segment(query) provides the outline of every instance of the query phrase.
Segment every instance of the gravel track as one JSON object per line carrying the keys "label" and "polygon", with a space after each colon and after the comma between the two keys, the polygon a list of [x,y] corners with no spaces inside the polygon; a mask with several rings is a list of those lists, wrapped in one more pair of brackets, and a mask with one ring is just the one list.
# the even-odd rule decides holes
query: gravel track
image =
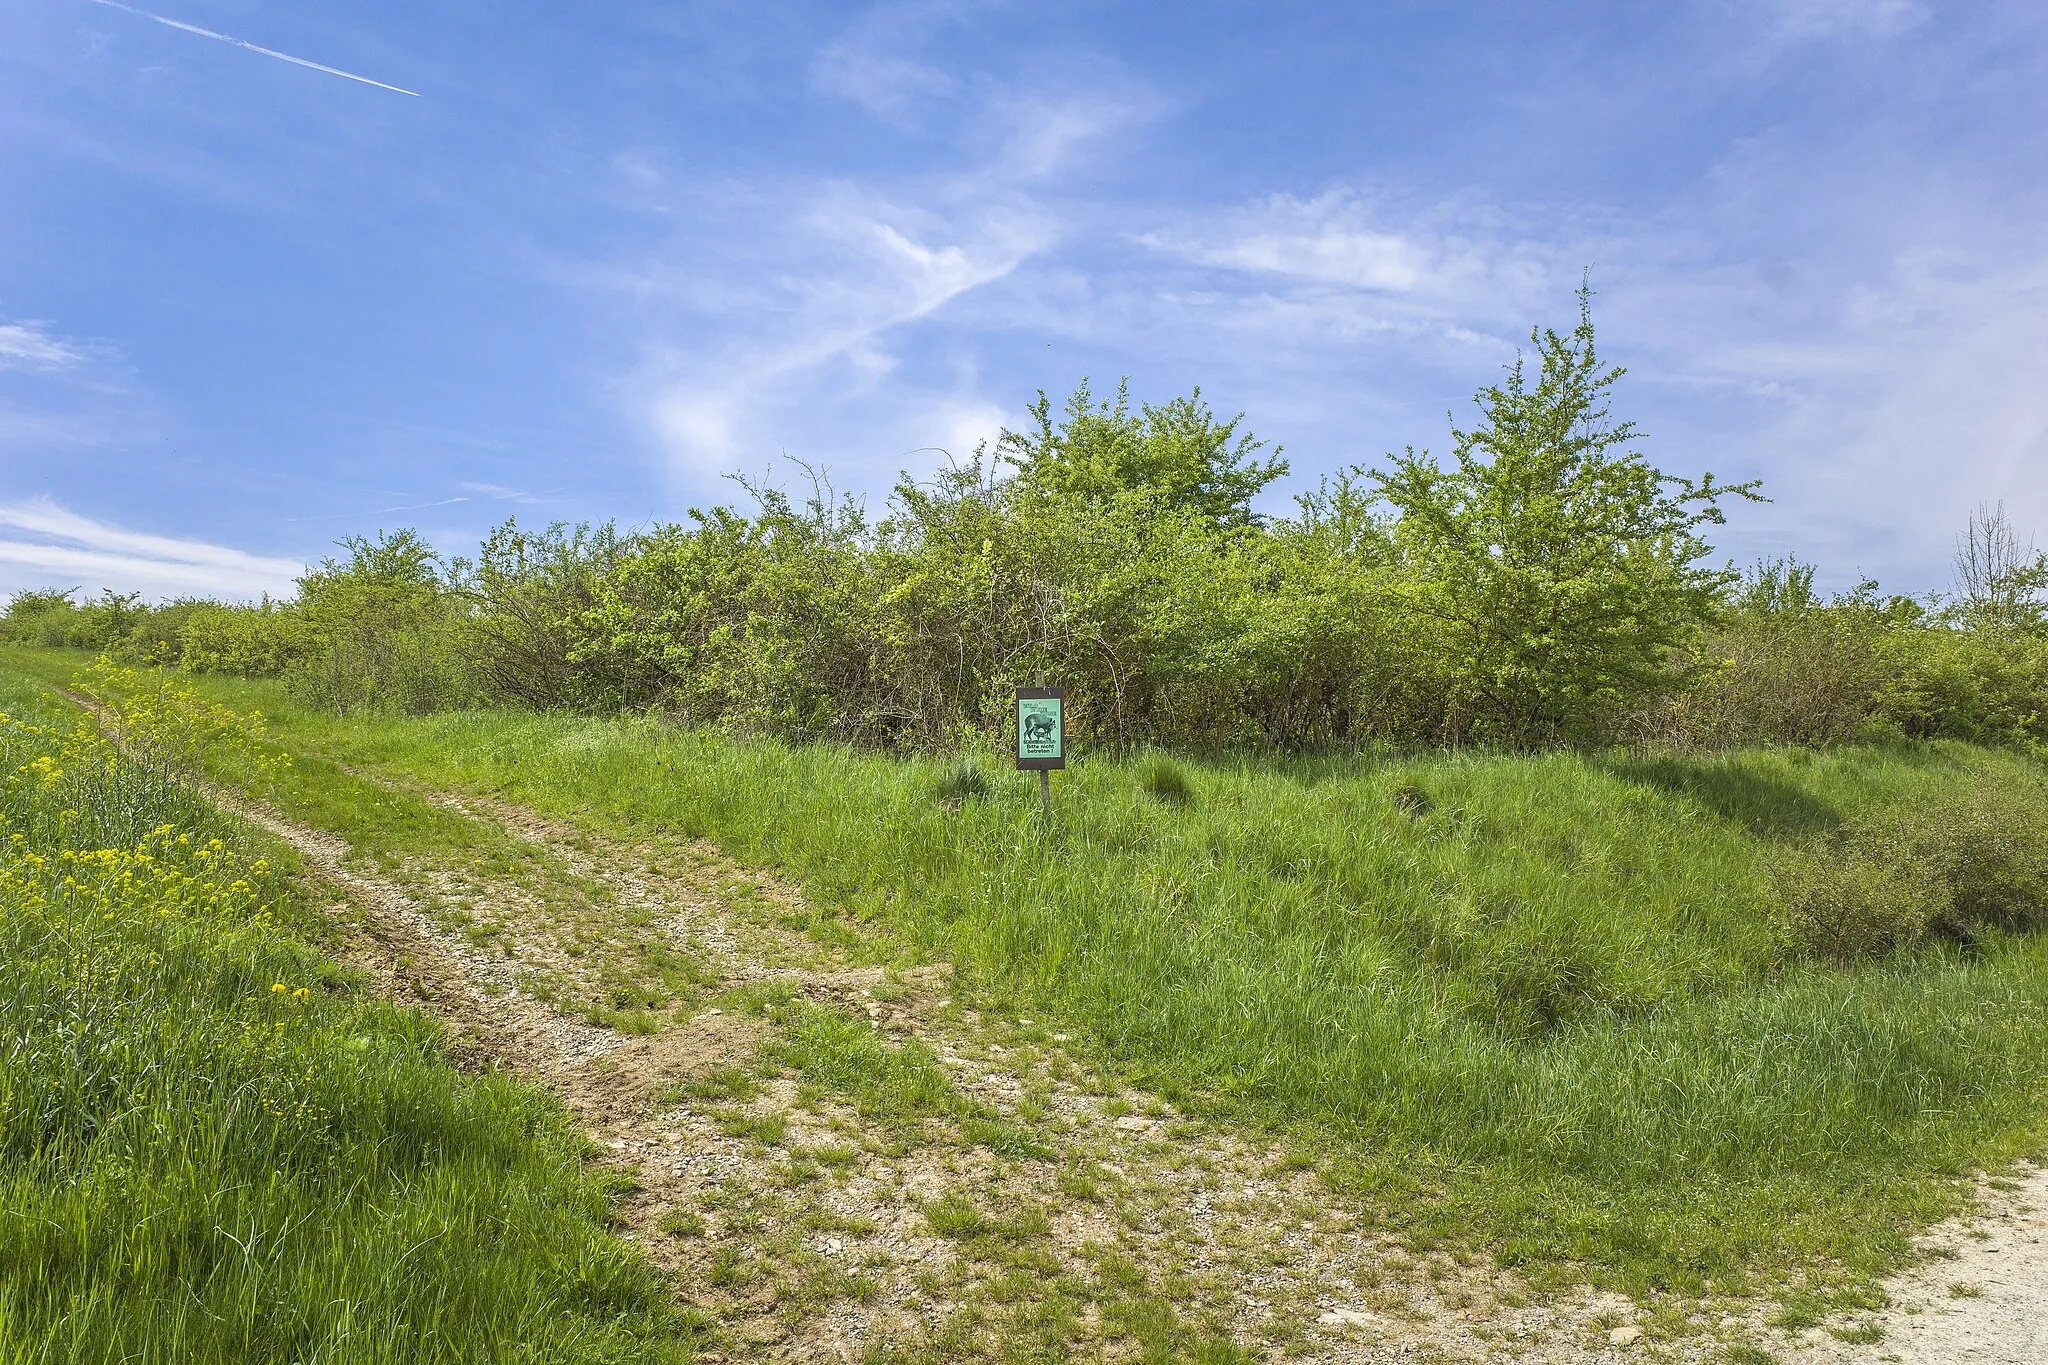
{"label": "gravel track", "polygon": [[1908,1365],[2048,1365],[2048,1167],[2022,1167],[2013,1182],[1986,1183],[1980,1192],[1981,1207],[1974,1217],[1939,1225],[1919,1241],[1928,1258],[1887,1285],[1893,1303],[1875,1319],[1885,1334],[1875,1343],[1846,1343],[1818,1330],[1787,1355],[1788,1365],[1875,1365],[1883,1361]]}

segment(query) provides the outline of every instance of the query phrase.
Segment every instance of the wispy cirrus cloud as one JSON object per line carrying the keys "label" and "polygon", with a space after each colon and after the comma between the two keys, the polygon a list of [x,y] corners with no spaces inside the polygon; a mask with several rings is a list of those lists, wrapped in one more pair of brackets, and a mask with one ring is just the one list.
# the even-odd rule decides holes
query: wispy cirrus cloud
{"label": "wispy cirrus cloud", "polygon": [[[621,386],[646,416],[678,477],[688,483],[762,457],[769,435],[887,399],[888,415],[866,429],[899,432],[910,445],[923,446],[941,429],[953,440],[998,409],[974,391],[969,367],[944,368],[901,382],[901,346],[967,297],[1003,280],[1060,245],[1072,227],[1045,190],[1098,140],[1147,115],[1140,104],[1083,93],[1071,97],[1001,100],[978,115],[1004,128],[983,154],[951,173],[902,178],[892,185],[833,182],[794,184],[740,201],[715,243],[696,233],[641,268],[615,277],[613,284],[641,300],[649,339],[641,369]],[[645,162],[637,162],[627,178],[646,184]]]}
{"label": "wispy cirrus cloud", "polygon": [[31,368],[48,371],[68,369],[86,362],[93,355],[89,349],[54,335],[47,323],[33,319],[0,324],[0,368]]}
{"label": "wispy cirrus cloud", "polygon": [[915,112],[930,101],[957,93],[959,79],[939,68],[901,56],[875,51],[861,42],[843,41],[827,47],[814,62],[810,74],[811,87],[822,94],[847,99],[872,116],[897,125],[911,122]]}
{"label": "wispy cirrus cloud", "polygon": [[817,208],[803,237],[805,276],[783,282],[785,312],[736,354],[713,356],[671,343],[654,352],[640,380],[654,427],[683,472],[719,472],[747,450],[768,412],[795,403],[830,402],[873,387],[895,368],[889,334],[935,314],[957,298],[1007,275],[1053,239],[1050,226],[1026,212],[989,212],[969,221],[917,224],[920,213],[850,195],[833,195]]}
{"label": "wispy cirrus cloud", "polygon": [[1928,8],[1917,0],[1765,0],[1762,9],[1778,39],[1817,39],[1852,36],[1890,38],[1916,26],[1928,17]]}
{"label": "wispy cirrus cloud", "polygon": [[838,36],[825,44],[810,62],[809,84],[819,94],[850,101],[870,116],[895,127],[910,127],[938,102],[960,95],[965,84],[958,73],[922,56],[919,48],[937,32],[955,25],[987,6],[959,0],[899,0],[876,5],[857,16]]}
{"label": "wispy cirrus cloud", "polygon": [[1515,216],[1496,205],[1464,196],[1436,204],[1408,205],[1355,186],[1338,185],[1310,197],[1277,195],[1176,220],[1134,235],[1134,241],[1156,255],[1200,269],[1204,283],[1220,293],[1205,300],[1202,311],[1234,330],[1313,342],[1385,332],[1430,334],[1456,341],[1495,343],[1520,336],[1534,310],[1549,310],[1579,277],[1594,230],[1584,224],[1560,228],[1534,211]]}
{"label": "wispy cirrus cloud", "polygon": [[1441,279],[1446,266],[1442,247],[1423,240],[1420,235],[1386,228],[1354,191],[1332,190],[1311,200],[1276,195],[1202,224],[1150,231],[1137,238],[1142,244],[1198,264],[1260,274],[1404,294]]}
{"label": "wispy cirrus cloud", "polygon": [[90,592],[106,588],[158,598],[205,596],[239,600],[288,594],[306,566],[294,559],[263,556],[208,542],[136,532],[78,514],[45,497],[0,504],[0,591],[16,592],[31,588],[78,587]]}

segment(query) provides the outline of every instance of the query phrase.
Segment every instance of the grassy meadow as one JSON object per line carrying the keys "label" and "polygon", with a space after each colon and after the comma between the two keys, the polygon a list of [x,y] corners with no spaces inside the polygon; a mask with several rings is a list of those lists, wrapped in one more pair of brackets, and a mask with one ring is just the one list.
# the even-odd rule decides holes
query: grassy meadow
{"label": "grassy meadow", "polygon": [[293,876],[293,854],[214,812],[179,779],[179,757],[202,747],[217,761],[236,755],[254,773],[279,767],[274,751],[227,716],[192,707],[130,711],[130,753],[118,752],[43,684],[0,667],[0,1165],[0,1359],[15,1365],[156,1360],[378,1362],[550,1361],[613,1365],[685,1358],[687,1340],[658,1275],[606,1229],[607,1185],[587,1167],[586,1143],[551,1097],[499,1075],[462,1075],[443,1058],[436,1029],[416,1014],[367,999],[356,978],[320,955],[327,922]]}
{"label": "grassy meadow", "polygon": [[[1390,753],[1341,758],[1079,759],[1056,780],[1052,821],[1040,820],[1031,779],[996,766],[741,737],[658,722],[499,710],[343,718],[298,704],[279,684],[196,679],[205,696],[264,715],[294,764],[260,771],[232,750],[215,755],[216,773],[371,849],[432,837],[434,806],[362,799],[370,777],[497,794],[601,829],[698,835],[805,888],[815,931],[883,961],[950,960],[976,1003],[1067,1031],[1083,1057],[1199,1113],[1278,1132],[1337,1189],[1365,1199],[1417,1243],[1481,1242],[1506,1262],[1642,1288],[1739,1290],[1807,1280],[1852,1294],[1900,1254],[1912,1229],[1957,1207],[1960,1174],[2037,1150],[2048,1129],[2048,938],[2023,932],[2044,901],[2026,830],[2048,828],[2048,777],[2037,760],[1952,742],[1740,751],[1699,758],[1598,753]],[[70,675],[76,655],[19,651],[8,658],[53,680]],[[1856,887],[1906,888],[1880,917]]]}

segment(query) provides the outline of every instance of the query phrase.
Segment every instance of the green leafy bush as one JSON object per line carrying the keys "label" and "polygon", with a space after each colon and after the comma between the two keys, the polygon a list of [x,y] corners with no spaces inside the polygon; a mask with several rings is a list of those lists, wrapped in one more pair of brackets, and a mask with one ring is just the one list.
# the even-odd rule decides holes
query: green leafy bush
{"label": "green leafy bush", "polygon": [[1777,872],[1794,935],[1807,948],[1840,961],[1863,959],[1936,936],[1968,943],[1991,931],[2020,932],[2048,925],[2048,785],[2037,783],[2031,791],[2011,786],[1854,821],[1834,835],[1801,848],[1785,857]]}
{"label": "green leafy bush", "polygon": [[393,710],[415,714],[458,707],[480,696],[467,603],[448,589],[432,550],[414,531],[403,531],[371,539],[355,536],[345,541],[347,561],[329,560],[300,580],[299,611],[308,645],[286,672],[295,689],[314,703],[342,713]]}
{"label": "green leafy bush", "polygon": [[1397,515],[1392,540],[1401,570],[1396,591],[1414,619],[1433,629],[1447,685],[1451,735],[1515,743],[1596,735],[1614,706],[1674,689],[1672,653],[1715,617],[1732,574],[1699,565],[1710,551],[1700,529],[1723,522],[1722,498],[1755,496],[1754,485],[1716,486],[1710,472],[1696,482],[1662,473],[1631,447],[1638,435],[1633,424],[1610,419],[1610,392],[1623,370],[1603,367],[1596,352],[1588,289],[1581,289],[1579,323],[1567,337],[1547,328],[1531,333],[1539,364],[1533,383],[1519,357],[1503,383],[1482,388],[1476,398],[1485,420],[1471,431],[1455,430],[1454,466],[1411,451],[1369,478]]}
{"label": "green leafy bush", "polygon": [[312,650],[313,640],[303,612],[294,604],[273,603],[267,599],[258,605],[237,607],[211,603],[198,606],[185,621],[179,633],[176,661],[192,671],[261,678],[282,676],[301,663]]}

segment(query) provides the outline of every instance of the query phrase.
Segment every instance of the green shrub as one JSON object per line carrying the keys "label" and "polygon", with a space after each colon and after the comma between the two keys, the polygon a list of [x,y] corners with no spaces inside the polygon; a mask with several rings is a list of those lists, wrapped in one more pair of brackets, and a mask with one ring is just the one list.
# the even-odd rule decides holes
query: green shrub
{"label": "green shrub", "polygon": [[1452,466],[1411,450],[1368,478],[1398,515],[1391,538],[1403,573],[1395,591],[1417,621],[1428,621],[1438,635],[1451,736],[1516,744],[1600,737],[1614,709],[1675,689],[1683,677],[1671,668],[1671,654],[1714,618],[1732,573],[1702,565],[1710,551],[1701,530],[1722,522],[1721,499],[1754,496],[1753,485],[1717,486],[1710,472],[1697,481],[1666,475],[1631,447],[1639,437],[1632,424],[1610,419],[1611,389],[1624,371],[1602,366],[1596,351],[1588,288],[1581,288],[1579,324],[1567,335],[1541,328],[1530,335],[1539,365],[1531,377],[1519,357],[1503,383],[1482,388],[1475,399],[1484,421],[1471,431],[1456,430]]}
{"label": "green shrub", "polygon": [[1829,745],[1885,735],[1952,739],[2036,749],[2048,744],[2048,630],[2021,612],[1992,615],[1880,595],[1873,581],[1827,599],[1813,590],[1814,567],[1789,558],[1760,564],[1746,578],[1724,618],[1685,649],[1681,662],[1694,674],[1689,686],[1641,708],[1627,730],[1638,741],[1674,748],[1725,748],[1762,743]]}
{"label": "green shrub", "polygon": [[2048,793],[2038,783],[2034,789],[2007,787],[1853,821],[1833,837],[1801,848],[1785,857],[1776,871],[1793,933],[1808,949],[1845,962],[1867,958],[1935,936],[1970,943],[1988,931],[2022,932],[2048,925]]}
{"label": "green shrub", "polygon": [[83,649],[112,654],[131,661],[160,664],[177,661],[179,633],[187,619],[204,604],[188,598],[153,606],[143,603],[139,594],[121,594],[109,589],[83,605],[72,602],[70,590],[27,591],[13,596],[0,620],[0,641],[45,647]]}
{"label": "green shrub", "polygon": [[0,614],[0,638],[10,643],[50,647],[61,646],[64,642],[63,633],[68,619],[78,611],[71,599],[71,590],[32,590],[18,593],[10,598],[4,614]]}
{"label": "green shrub", "polygon": [[260,678],[282,676],[300,663],[312,649],[312,637],[303,613],[293,604],[279,604],[266,599],[256,606],[236,606],[214,603],[198,605],[185,620],[179,633],[177,662],[195,672]]}
{"label": "green shrub", "polygon": [[303,617],[307,646],[286,674],[295,690],[311,703],[341,713],[389,711],[417,714],[454,708],[478,699],[477,658],[467,601],[449,589],[431,549],[416,533],[406,530],[372,539],[354,536],[343,543],[350,554],[346,562],[330,560],[300,580],[297,611]]}

